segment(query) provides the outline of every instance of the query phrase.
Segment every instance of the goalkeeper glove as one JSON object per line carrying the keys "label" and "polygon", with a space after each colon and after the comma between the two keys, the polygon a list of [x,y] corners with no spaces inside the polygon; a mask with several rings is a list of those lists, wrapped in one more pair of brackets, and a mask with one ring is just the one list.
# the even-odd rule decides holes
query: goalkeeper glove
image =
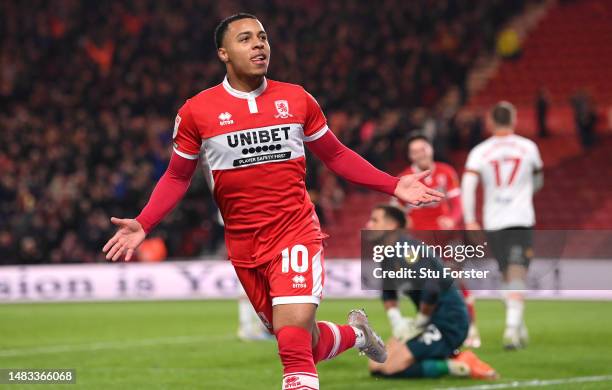
{"label": "goalkeeper glove", "polygon": [[392,308],[387,311],[387,315],[391,325],[392,331],[393,336],[403,343],[419,335],[423,332],[425,327],[417,326],[416,320],[402,316],[398,308]]}

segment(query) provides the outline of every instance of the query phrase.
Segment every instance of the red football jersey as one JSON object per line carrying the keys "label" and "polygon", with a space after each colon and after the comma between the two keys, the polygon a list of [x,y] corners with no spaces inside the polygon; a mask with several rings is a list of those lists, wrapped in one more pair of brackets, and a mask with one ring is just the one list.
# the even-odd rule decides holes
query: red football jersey
{"label": "red football jersey", "polygon": [[[447,164],[439,162],[434,162],[430,175],[423,180],[423,183],[432,188],[445,194],[446,197],[440,202],[419,207],[407,206],[407,215],[410,219],[412,230],[437,230],[441,229],[437,221],[438,217],[445,215],[449,216],[451,209],[449,204],[449,200],[460,195],[460,185],[457,173],[454,168]],[[421,171],[412,166],[402,172],[400,176],[416,173]],[[403,202],[399,203],[406,206]]]}
{"label": "red football jersey", "polygon": [[201,92],[187,101],[180,109],[175,121],[173,144],[175,152],[184,158],[197,159],[201,149],[211,172],[213,194],[224,220],[226,244],[230,260],[237,266],[254,267],[269,261],[287,247],[325,238],[305,186],[306,167],[305,163],[304,142],[316,140],[328,131],[325,117],[315,99],[300,86],[266,79],[260,88],[248,93],[235,90],[226,79],[221,84]]}

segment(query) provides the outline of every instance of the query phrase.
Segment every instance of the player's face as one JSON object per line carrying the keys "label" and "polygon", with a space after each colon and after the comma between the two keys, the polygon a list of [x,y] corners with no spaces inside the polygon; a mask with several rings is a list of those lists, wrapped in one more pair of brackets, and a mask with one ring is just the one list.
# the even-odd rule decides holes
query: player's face
{"label": "player's face", "polygon": [[427,142],[423,140],[417,139],[410,143],[408,152],[410,161],[422,170],[430,169],[433,162],[433,149],[431,145]]}
{"label": "player's face", "polygon": [[248,18],[235,21],[229,24],[223,42],[223,47],[219,48],[218,53],[220,59],[237,74],[249,77],[265,76],[269,64],[270,52],[270,47],[265,30],[262,25],[258,20]]}

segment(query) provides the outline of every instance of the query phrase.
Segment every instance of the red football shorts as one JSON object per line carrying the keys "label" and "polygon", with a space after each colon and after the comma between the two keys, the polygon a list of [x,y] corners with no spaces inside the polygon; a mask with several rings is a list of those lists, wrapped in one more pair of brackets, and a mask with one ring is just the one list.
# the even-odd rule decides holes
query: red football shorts
{"label": "red football shorts", "polygon": [[314,241],[307,244],[297,244],[286,248],[269,262],[263,264],[255,268],[235,267],[237,275],[246,293],[256,312],[268,329],[272,332],[272,307],[276,305],[299,303],[313,303],[318,305],[321,299],[324,281],[324,267],[322,245],[322,241]]}

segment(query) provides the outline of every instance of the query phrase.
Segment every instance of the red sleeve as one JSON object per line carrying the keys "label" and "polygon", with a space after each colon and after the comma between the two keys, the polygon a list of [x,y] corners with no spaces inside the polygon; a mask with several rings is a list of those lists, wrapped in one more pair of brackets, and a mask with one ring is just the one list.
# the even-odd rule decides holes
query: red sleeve
{"label": "red sleeve", "polygon": [[318,157],[333,172],[351,182],[381,192],[393,195],[399,179],[377,169],[356,153],[341,143],[331,131],[326,130],[322,136],[311,142],[306,143],[310,151]]}
{"label": "red sleeve", "polygon": [[183,197],[187,190],[194,172],[198,161],[184,158],[173,152],[168,168],[162,176],[154,189],[148,202],[136,219],[142,226],[145,232],[148,233],[176,206]]}
{"label": "red sleeve", "polygon": [[462,224],[463,214],[461,199],[460,195],[453,197],[448,200],[450,208],[449,216],[454,222],[456,227]]}
{"label": "red sleeve", "polygon": [[306,97],[306,112],[303,131],[304,133],[304,141],[309,142],[313,141],[324,134],[327,129],[327,121],[319,105],[313,96],[304,90]]}
{"label": "red sleeve", "polygon": [[175,120],[173,135],[173,147],[175,152],[182,157],[193,160],[197,159],[200,151],[202,140],[194,120],[190,106],[190,100],[186,100],[188,101],[180,108]]}
{"label": "red sleeve", "polygon": [[459,197],[461,193],[460,186],[460,182],[457,174],[455,170],[452,166],[448,165],[446,167],[446,172],[448,187],[447,185],[446,194],[447,198],[452,198]]}
{"label": "red sleeve", "polygon": [[462,223],[463,213],[461,201],[461,192],[459,179],[457,174],[453,167],[449,165],[445,165],[445,169],[447,178],[448,185],[446,190],[446,194],[448,201],[450,209],[449,217],[455,222],[455,226],[458,226]]}

